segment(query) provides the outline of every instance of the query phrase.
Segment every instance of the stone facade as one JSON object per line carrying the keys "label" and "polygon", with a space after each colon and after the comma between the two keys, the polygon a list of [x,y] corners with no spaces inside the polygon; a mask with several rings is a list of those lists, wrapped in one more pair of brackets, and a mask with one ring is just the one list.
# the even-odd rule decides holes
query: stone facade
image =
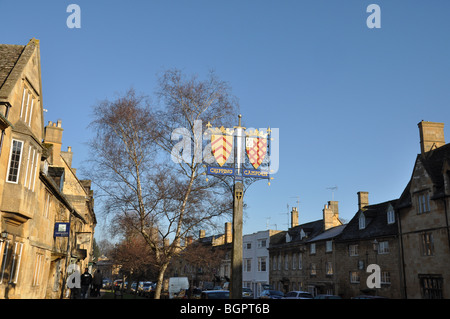
{"label": "stone facade", "polygon": [[[90,181],[79,181],[71,167],[68,153],[61,152],[62,125],[44,127],[39,40],[33,39],[26,45],[0,45],[0,127],[1,131],[0,154],[0,228],[2,235],[0,239],[0,298],[59,298],[64,296],[66,272],[69,263],[76,263],[81,267],[86,267],[91,259],[94,228],[96,223],[93,207],[93,194],[90,188]],[[69,237],[54,237],[54,230],[57,222],[70,222]],[[58,130],[57,139],[53,133],[54,129]]]}
{"label": "stone facade", "polygon": [[420,136],[421,153],[417,155],[411,178],[399,200],[398,208],[400,237],[403,252],[401,261],[403,274],[403,294],[405,298],[450,298],[450,235],[449,220],[450,172],[450,144],[445,144],[443,123],[423,122],[418,123]]}

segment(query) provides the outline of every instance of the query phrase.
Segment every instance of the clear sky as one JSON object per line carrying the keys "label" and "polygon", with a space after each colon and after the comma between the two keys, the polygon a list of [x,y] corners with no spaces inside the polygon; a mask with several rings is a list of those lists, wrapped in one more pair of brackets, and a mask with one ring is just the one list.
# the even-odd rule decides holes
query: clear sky
{"label": "clear sky", "polygon": [[[280,128],[280,167],[270,186],[262,181],[251,186],[244,197],[248,206],[244,227],[244,234],[265,230],[268,222],[271,229],[287,229],[287,211],[299,201],[300,224],[321,218],[323,205],[333,198],[330,187],[338,186],[333,199],[339,201],[340,217],[349,220],[357,211],[357,191],[369,191],[369,202],[373,204],[399,197],[410,178],[416,155],[420,152],[418,124],[421,120],[450,123],[450,0],[383,1],[377,0],[302,1],[298,0],[232,0],[84,1],[80,0],[62,1],[0,1],[1,24],[0,43],[25,45],[33,36],[40,40],[44,106],[47,110],[45,122],[61,119],[64,130],[63,147],[71,146],[74,153],[73,167],[81,167],[87,156],[85,143],[92,134],[87,128],[92,105],[106,98],[111,98],[133,86],[138,92],[153,96],[157,72],[174,67],[203,76],[212,68],[221,79],[229,82],[240,103],[244,126]],[[66,26],[67,6],[73,2],[81,7],[81,29],[71,29]],[[381,28],[369,29],[366,24],[368,4],[377,3],[381,9]],[[446,140],[450,142],[450,128],[446,127]],[[101,212],[97,210],[98,219],[101,224]]]}

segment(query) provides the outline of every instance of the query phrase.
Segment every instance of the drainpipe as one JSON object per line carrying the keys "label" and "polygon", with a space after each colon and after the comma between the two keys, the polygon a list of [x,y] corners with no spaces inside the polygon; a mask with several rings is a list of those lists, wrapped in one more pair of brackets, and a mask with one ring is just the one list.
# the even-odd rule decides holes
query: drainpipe
{"label": "drainpipe", "polygon": [[400,214],[400,210],[398,209],[396,213],[396,217],[398,220],[399,229],[400,247],[401,259],[401,263],[403,282],[403,288],[404,298],[407,299],[407,288],[406,281],[405,264],[404,255],[403,236],[402,231]]}

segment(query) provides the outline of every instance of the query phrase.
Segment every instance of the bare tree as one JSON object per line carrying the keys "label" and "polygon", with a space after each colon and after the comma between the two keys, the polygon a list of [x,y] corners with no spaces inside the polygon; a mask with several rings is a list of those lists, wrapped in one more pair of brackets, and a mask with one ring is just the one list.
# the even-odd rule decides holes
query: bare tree
{"label": "bare tree", "polygon": [[219,180],[206,181],[205,177],[201,175],[203,168],[197,152],[176,163],[172,161],[177,140],[172,139],[172,133],[178,128],[184,128],[185,138],[202,149],[205,143],[202,138],[199,144],[196,126],[202,120],[202,132],[208,122],[220,120],[222,125],[227,125],[237,105],[227,84],[218,80],[212,72],[207,80],[201,82],[195,77],[186,79],[179,70],[169,70],[161,76],[157,93],[164,105],[164,109],[157,112],[153,110],[147,99],[130,90],[123,96],[113,101],[104,101],[94,107],[94,118],[91,125],[97,135],[90,141],[91,157],[90,179],[98,186],[104,200],[105,212],[121,217],[116,225],[120,227],[126,227],[142,235],[152,254],[158,270],[157,287],[155,293],[155,299],[160,297],[164,274],[172,258],[182,252],[181,241],[199,227],[203,227],[224,214],[231,212],[232,207],[231,198]]}

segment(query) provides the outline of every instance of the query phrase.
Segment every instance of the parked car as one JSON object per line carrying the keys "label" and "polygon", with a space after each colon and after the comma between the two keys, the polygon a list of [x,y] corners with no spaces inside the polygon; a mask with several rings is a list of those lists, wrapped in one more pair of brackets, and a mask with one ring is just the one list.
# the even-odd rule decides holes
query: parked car
{"label": "parked car", "polygon": [[284,299],[313,299],[313,295],[311,293],[303,291],[290,291],[285,295]]}
{"label": "parked car", "polygon": [[103,279],[102,288],[105,289],[111,289],[112,285],[112,283],[110,279]]}
{"label": "parked car", "polygon": [[114,290],[119,290],[124,289],[123,283],[122,279],[116,279],[115,281],[114,279],[113,286]]}
{"label": "parked car", "polygon": [[243,287],[242,290],[242,298],[245,299],[253,299],[254,295],[253,296],[253,291],[249,288]]}
{"label": "parked car", "polygon": [[144,281],[141,288],[140,286],[139,295],[148,297],[153,288],[153,283],[149,281],[146,281],[145,283]]}
{"label": "parked car", "polygon": [[262,299],[282,299],[284,296],[283,292],[276,290],[264,290],[261,294],[259,298]]}
{"label": "parked car", "polygon": [[203,291],[200,298],[203,299],[229,299],[230,297],[230,292],[227,290],[210,290],[206,291]]}
{"label": "parked car", "polygon": [[341,297],[337,295],[324,294],[320,294],[316,296],[315,295],[314,299],[342,299]]}

